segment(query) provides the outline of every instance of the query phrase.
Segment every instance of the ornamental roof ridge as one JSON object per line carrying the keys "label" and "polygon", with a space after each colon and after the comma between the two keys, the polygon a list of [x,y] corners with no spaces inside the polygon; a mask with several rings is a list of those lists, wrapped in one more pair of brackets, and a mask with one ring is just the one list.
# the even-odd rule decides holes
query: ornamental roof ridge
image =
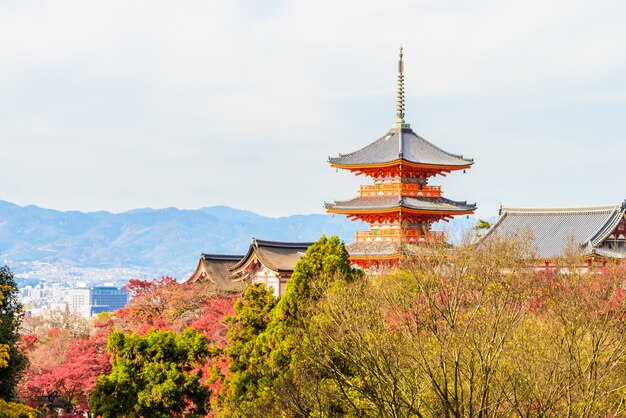
{"label": "ornamental roof ridge", "polygon": [[253,242],[257,247],[261,246],[261,247],[284,248],[297,248],[295,249],[303,248],[307,248],[314,244],[314,242],[288,242],[278,241],[262,240],[253,238]]}
{"label": "ornamental roof ridge", "polygon": [[624,210],[624,204],[610,205],[585,206],[565,207],[512,207],[500,206],[500,214],[503,215],[506,213],[511,214],[524,214],[528,215],[537,214],[553,214],[576,213],[599,212],[608,212],[618,210]]}
{"label": "ornamental roof ridge", "polygon": [[217,254],[201,253],[201,258],[205,260],[222,261],[238,261],[244,257],[244,255],[239,255],[221,254]]}

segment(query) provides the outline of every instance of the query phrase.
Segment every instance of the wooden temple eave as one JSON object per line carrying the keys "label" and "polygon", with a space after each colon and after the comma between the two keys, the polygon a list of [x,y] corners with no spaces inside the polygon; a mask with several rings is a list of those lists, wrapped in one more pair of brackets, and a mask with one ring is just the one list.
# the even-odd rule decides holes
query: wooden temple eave
{"label": "wooden temple eave", "polygon": [[471,168],[473,163],[455,166],[446,165],[424,164],[414,163],[399,159],[394,161],[382,163],[375,163],[364,165],[350,165],[331,163],[331,167],[348,170],[358,175],[364,174],[371,177],[379,177],[383,178],[403,176],[410,177],[421,177],[425,178],[440,175],[444,176],[453,171],[462,170]]}
{"label": "wooden temple eave", "polygon": [[327,213],[347,215],[348,218],[353,219],[360,219],[362,220],[369,217],[375,217],[386,215],[391,215],[383,217],[387,219],[402,220],[409,220],[412,215],[417,215],[421,218],[434,218],[438,219],[445,218],[451,218],[455,216],[472,214],[476,211],[474,209],[454,211],[446,210],[413,209],[402,207],[394,207],[396,208],[382,209],[378,209],[374,208],[370,209],[339,209],[327,208]]}

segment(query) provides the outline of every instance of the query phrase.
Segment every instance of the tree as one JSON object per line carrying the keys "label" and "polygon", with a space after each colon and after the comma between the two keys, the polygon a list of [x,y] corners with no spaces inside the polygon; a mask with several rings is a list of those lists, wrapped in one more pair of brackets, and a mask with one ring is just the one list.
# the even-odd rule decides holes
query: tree
{"label": "tree", "polygon": [[207,405],[210,394],[208,387],[201,383],[202,373],[199,369],[203,360],[208,354],[208,344],[206,338],[195,330],[189,328],[179,334],[169,331],[150,330],[146,335],[124,334],[116,330],[110,334],[107,348],[113,357],[112,373],[99,377],[89,399],[89,405],[93,414],[100,415],[104,418],[117,417],[194,417],[207,413]]}
{"label": "tree", "polygon": [[1,399],[0,400],[0,416],[4,418],[34,418],[38,411],[25,405],[13,402],[7,402]]}
{"label": "tree", "polygon": [[94,323],[95,332],[91,335],[75,335],[71,326],[63,329],[53,327],[42,336],[26,335],[21,338],[31,362],[18,388],[21,399],[27,404],[45,412],[62,408],[66,413],[88,411],[87,395],[94,388],[98,375],[109,373],[111,369],[110,356],[106,351],[107,339],[113,328],[111,319],[104,317]]}
{"label": "tree", "polygon": [[[466,246],[434,252],[405,263],[403,268],[379,278],[374,284],[337,282],[316,302],[303,325],[300,345],[295,352],[301,374],[318,401],[307,416],[410,417],[449,417],[546,416],[613,417],[625,415],[626,337],[624,330],[626,311],[625,272],[623,267],[590,274],[573,267],[575,258],[560,272],[541,272],[526,262],[532,253],[524,240],[498,240],[482,246]],[[297,408],[291,407],[287,415],[302,415]]]}
{"label": "tree", "polygon": [[491,228],[492,224],[485,220],[479,218],[478,223],[476,226],[472,227],[473,230],[479,231],[483,230],[487,230]]}
{"label": "tree", "polygon": [[0,355],[3,363],[7,362],[5,367],[0,368],[0,398],[11,402],[16,396],[16,386],[23,373],[27,365],[27,360],[21,351],[19,346],[20,336],[19,332],[22,319],[24,315],[22,307],[18,300],[18,290],[14,280],[14,275],[7,266],[0,267],[0,292],[2,303],[0,306],[0,353],[5,352]]}
{"label": "tree", "polygon": [[293,363],[293,353],[299,343],[298,330],[311,305],[323,295],[328,287],[336,281],[351,282],[362,275],[350,266],[348,254],[343,243],[335,236],[328,238],[323,236],[310,247],[295,267],[284,294],[276,304],[263,287],[255,288],[251,286],[244,294],[244,301],[236,307],[236,317],[231,321],[232,327],[228,334],[230,346],[225,350],[230,358],[229,374],[225,379],[224,393],[218,399],[219,413],[223,416],[279,416],[288,410],[292,413],[300,407],[299,413],[306,413],[308,402],[302,399],[310,389],[297,383],[298,370]]}
{"label": "tree", "polygon": [[253,401],[258,389],[258,378],[261,374],[261,360],[256,349],[257,340],[260,334],[267,329],[270,313],[277,303],[272,291],[263,284],[259,285],[250,285],[245,291],[242,299],[236,302],[234,308],[234,316],[225,318],[229,327],[227,335],[228,344],[225,350],[228,360],[227,374],[223,388],[217,398],[217,404],[222,415],[229,415],[239,408],[245,408],[246,403]]}

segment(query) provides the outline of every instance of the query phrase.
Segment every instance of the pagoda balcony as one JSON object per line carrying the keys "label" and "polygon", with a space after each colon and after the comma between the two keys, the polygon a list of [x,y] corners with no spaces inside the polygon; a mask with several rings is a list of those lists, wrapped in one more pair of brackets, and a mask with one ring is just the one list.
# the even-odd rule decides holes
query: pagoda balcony
{"label": "pagoda balcony", "polygon": [[437,198],[441,197],[441,186],[422,185],[413,183],[381,183],[377,184],[360,186],[360,196],[396,195],[422,197]]}
{"label": "pagoda balcony", "polygon": [[442,231],[429,231],[425,234],[419,230],[403,230],[392,228],[394,229],[374,229],[357,231],[355,235],[355,241],[397,241],[417,243],[420,242],[440,242],[445,240],[445,233]]}

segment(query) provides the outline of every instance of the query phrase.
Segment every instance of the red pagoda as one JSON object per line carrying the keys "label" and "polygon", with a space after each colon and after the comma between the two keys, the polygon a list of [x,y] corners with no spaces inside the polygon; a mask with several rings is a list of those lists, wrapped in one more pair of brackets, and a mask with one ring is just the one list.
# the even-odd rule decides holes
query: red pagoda
{"label": "red pagoda", "polygon": [[354,264],[373,271],[396,266],[402,256],[419,254],[420,249],[425,244],[445,241],[443,231],[431,231],[431,224],[442,220],[447,221],[455,216],[475,213],[476,205],[444,198],[440,186],[427,184],[432,177],[470,168],[474,160],[447,152],[416,134],[405,121],[403,58],[401,47],[398,74],[397,119],[394,125],[385,135],[363,148],[351,153],[328,158],[332,167],[348,170],[359,175],[363,174],[372,178],[373,184],[361,185],[358,196],[348,200],[324,204],[328,213],[347,215],[349,219],[365,221],[370,224],[369,230],[357,231],[354,242],[346,247]]}

